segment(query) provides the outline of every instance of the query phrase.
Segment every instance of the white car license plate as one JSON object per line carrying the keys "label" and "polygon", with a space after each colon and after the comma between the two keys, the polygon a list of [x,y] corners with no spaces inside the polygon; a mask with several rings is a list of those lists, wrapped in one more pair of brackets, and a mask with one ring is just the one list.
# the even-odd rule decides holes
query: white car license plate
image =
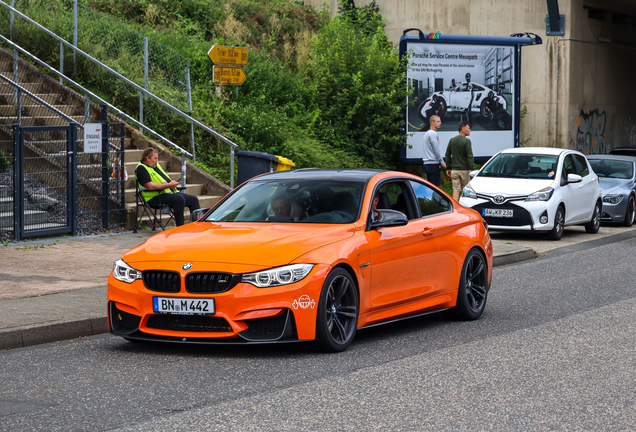
{"label": "white car license plate", "polygon": [[159,313],[189,315],[210,315],[215,313],[215,307],[214,298],[186,298],[164,297],[153,297],[153,311]]}
{"label": "white car license plate", "polygon": [[509,209],[493,209],[483,208],[482,211],[483,216],[490,217],[498,217],[509,218],[513,217],[513,210]]}

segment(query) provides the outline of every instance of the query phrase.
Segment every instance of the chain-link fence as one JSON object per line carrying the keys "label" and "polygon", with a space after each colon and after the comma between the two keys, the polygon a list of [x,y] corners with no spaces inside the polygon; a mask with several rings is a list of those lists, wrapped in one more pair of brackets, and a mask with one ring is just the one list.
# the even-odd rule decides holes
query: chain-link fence
{"label": "chain-link fence", "polygon": [[[116,20],[110,16],[79,3],[77,10],[77,47],[129,79],[183,111],[188,111],[188,71],[190,67],[188,60],[170,48],[145,36],[136,29]],[[75,37],[73,0],[52,2],[48,0],[15,0],[15,8],[69,42],[74,43]],[[14,19],[13,40],[45,61],[53,60],[63,66],[63,73],[69,76],[86,76],[79,68],[77,56],[68,48],[62,56],[53,54],[59,51],[58,43],[48,49],[49,57],[44,52],[44,45],[37,53],[35,43],[42,39],[24,20]],[[112,90],[107,71],[92,70],[91,75],[91,90],[100,94],[110,94]]]}

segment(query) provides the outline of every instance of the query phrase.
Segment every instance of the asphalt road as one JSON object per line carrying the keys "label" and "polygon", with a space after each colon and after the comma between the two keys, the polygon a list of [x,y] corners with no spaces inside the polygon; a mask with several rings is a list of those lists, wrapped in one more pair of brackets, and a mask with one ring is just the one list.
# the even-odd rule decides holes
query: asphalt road
{"label": "asphalt road", "polygon": [[636,331],[636,291],[634,286],[636,238],[628,234],[623,241],[604,245],[602,238],[578,251],[566,246],[536,260],[496,268],[486,313],[476,322],[454,322],[439,314],[360,331],[350,349],[342,354],[322,355],[303,345],[247,347],[204,347],[137,345],[109,335],[98,336],[0,352],[0,430],[125,430],[136,431],[195,430],[270,431],[290,430],[525,431],[578,430],[611,431],[636,430]]}

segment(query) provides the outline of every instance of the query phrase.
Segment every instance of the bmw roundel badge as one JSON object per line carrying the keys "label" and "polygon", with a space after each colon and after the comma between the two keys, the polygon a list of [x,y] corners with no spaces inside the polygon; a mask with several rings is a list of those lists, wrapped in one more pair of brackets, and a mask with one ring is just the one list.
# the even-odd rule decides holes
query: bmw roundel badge
{"label": "bmw roundel badge", "polygon": [[191,263],[187,263],[182,266],[182,270],[188,270],[192,268],[193,266],[193,264]]}

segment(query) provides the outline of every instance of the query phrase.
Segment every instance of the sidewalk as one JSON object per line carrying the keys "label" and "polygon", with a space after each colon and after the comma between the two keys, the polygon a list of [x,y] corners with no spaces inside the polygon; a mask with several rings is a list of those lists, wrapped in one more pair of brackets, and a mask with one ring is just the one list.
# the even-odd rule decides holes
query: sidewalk
{"label": "sidewalk", "polygon": [[[16,245],[0,246],[0,262],[4,263],[0,273],[0,349],[9,349],[104,333],[108,332],[106,313],[106,281],[115,260],[119,259],[127,250],[143,242],[157,232],[141,231],[135,234],[128,232],[110,235],[49,239],[23,242]],[[493,240],[495,256],[494,265],[503,265],[534,258],[536,254],[532,248],[503,240]]]}

